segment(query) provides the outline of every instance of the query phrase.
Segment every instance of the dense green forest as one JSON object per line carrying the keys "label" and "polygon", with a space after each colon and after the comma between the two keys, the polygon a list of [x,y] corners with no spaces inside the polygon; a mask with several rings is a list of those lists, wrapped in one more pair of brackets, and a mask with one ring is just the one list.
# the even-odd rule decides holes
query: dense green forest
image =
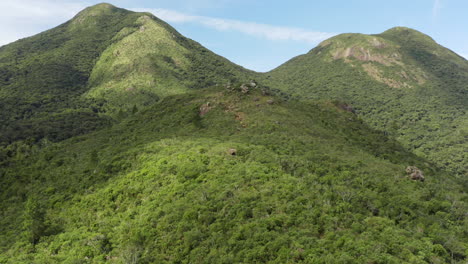
{"label": "dense green forest", "polygon": [[468,62],[438,45],[425,35],[405,28],[396,28],[379,35],[346,34],[327,40],[309,53],[298,57],[269,73],[255,73],[234,64],[181,35],[167,24],[148,13],[135,13],[106,4],[100,4],[84,10],[67,23],[40,34],[0,48],[0,263],[465,263],[468,259],[468,191],[466,141],[468,129],[466,115]]}
{"label": "dense green forest", "polygon": [[292,59],[263,77],[268,85],[286,91],[302,98],[339,100],[347,102],[369,125],[398,140],[409,150],[462,177],[468,175],[468,158],[466,150],[468,146],[468,61],[434,42],[430,37],[409,28],[393,28],[379,35],[343,34],[325,41],[307,54]]}
{"label": "dense green forest", "polygon": [[[448,174],[434,169],[428,162],[406,151],[396,142],[369,128],[355,115],[330,102],[316,103],[286,102],[277,97],[263,96],[260,88],[244,93],[216,87],[210,90],[166,98],[149,109],[136,113],[113,127],[48,146],[25,150],[10,161],[2,176],[2,218],[2,262],[23,263],[99,262],[109,260],[128,263],[165,263],[209,262],[220,263],[245,262],[353,262],[400,263],[404,261],[414,263],[462,261],[466,256],[467,229],[465,184]],[[410,180],[405,171],[406,165],[414,165],[424,171],[427,179],[423,182]],[[14,219],[22,219],[20,226]]]}

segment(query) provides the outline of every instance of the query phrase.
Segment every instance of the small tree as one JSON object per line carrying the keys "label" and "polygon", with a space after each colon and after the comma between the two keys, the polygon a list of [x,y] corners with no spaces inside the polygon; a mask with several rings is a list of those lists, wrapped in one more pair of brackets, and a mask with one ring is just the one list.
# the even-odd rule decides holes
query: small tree
{"label": "small tree", "polygon": [[29,242],[33,244],[37,243],[42,235],[45,229],[44,220],[44,212],[39,203],[38,202],[36,197],[29,197],[25,204],[23,216],[23,237]]}
{"label": "small tree", "polygon": [[134,114],[138,112],[139,110],[137,106],[135,104],[132,109],[132,114]]}

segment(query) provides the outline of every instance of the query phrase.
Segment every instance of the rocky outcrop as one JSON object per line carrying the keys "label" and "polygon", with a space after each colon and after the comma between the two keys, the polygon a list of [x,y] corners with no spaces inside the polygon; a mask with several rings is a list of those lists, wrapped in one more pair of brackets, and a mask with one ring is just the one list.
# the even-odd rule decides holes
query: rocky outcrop
{"label": "rocky outcrop", "polygon": [[250,90],[257,87],[257,83],[253,80],[250,81],[250,82],[242,84],[240,87],[241,92],[245,94],[246,93],[250,92]]}
{"label": "rocky outcrop", "polygon": [[237,150],[233,148],[232,148],[228,150],[228,154],[232,156],[238,155],[237,154]]}
{"label": "rocky outcrop", "polygon": [[206,114],[210,111],[212,107],[210,103],[211,102],[208,102],[206,103],[201,106],[200,106],[199,110],[199,114],[200,116],[204,116]]}
{"label": "rocky outcrop", "polygon": [[248,85],[244,84],[243,83],[240,87],[241,92],[244,93],[244,94],[249,92],[250,90]]}
{"label": "rocky outcrop", "polygon": [[354,114],[356,113],[355,109],[350,105],[346,103],[337,103],[337,107],[338,107],[343,110]]}
{"label": "rocky outcrop", "polygon": [[409,178],[412,180],[424,182],[425,180],[425,178],[422,171],[416,167],[414,166],[409,166],[406,168],[406,172]]}

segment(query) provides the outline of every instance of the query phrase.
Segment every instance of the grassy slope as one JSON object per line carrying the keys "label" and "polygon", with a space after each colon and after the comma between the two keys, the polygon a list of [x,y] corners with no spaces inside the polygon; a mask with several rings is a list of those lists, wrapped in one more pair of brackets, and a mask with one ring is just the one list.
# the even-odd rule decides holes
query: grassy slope
{"label": "grassy slope", "polygon": [[150,14],[142,14],[132,27],[123,28],[118,34],[122,39],[108,47],[99,59],[93,70],[89,82],[90,90],[86,96],[108,101],[106,107],[109,113],[115,113],[132,110],[135,106],[140,108],[152,104],[160,98],[165,96],[184,93],[192,89],[202,88],[218,84],[224,84],[242,79],[247,79],[246,75],[252,75],[253,73],[238,66],[204,48],[197,43],[182,36],[168,25],[156,18]]}
{"label": "grassy slope", "polygon": [[269,73],[265,77],[265,81],[272,87],[278,88],[301,97],[312,98],[337,99],[350,103],[368,124],[396,138],[412,151],[459,175],[466,175],[468,166],[466,157],[468,125],[467,109],[468,77],[468,62],[454,53],[440,46],[427,36],[416,31],[405,28],[396,28],[379,35],[344,34],[326,41],[307,54],[295,58]]}
{"label": "grassy slope", "polygon": [[[404,261],[414,263],[464,261],[467,247],[466,195],[453,177],[432,169],[429,163],[405,151],[398,144],[366,126],[360,119],[328,102],[314,103],[284,102],[279,97],[263,96],[259,88],[247,94],[216,88],[168,97],[147,110],[136,113],[114,127],[49,146],[24,152],[25,156],[14,159],[6,170],[2,170],[1,263],[55,263],[100,262],[176,263],[297,262],[400,263]],[[406,178],[404,168],[410,164],[423,168],[427,177],[426,183],[415,182]],[[200,117],[200,108],[209,102],[210,111]],[[232,147],[238,151],[233,157],[227,153]],[[21,225],[13,219],[22,219]]]}

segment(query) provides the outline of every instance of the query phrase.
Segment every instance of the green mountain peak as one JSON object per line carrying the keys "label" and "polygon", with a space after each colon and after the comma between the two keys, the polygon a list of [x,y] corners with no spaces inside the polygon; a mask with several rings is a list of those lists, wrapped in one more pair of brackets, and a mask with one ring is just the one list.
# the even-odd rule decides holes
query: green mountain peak
{"label": "green mountain peak", "polygon": [[125,10],[108,3],[100,3],[86,8],[77,14],[80,15],[93,15],[95,16],[101,14],[111,13],[116,10]]}
{"label": "green mountain peak", "polygon": [[421,39],[435,43],[435,42],[431,37],[417,30],[411,28],[398,26],[399,27],[394,27],[387,30],[380,34],[380,35],[385,36],[393,36],[402,38],[407,37],[423,40]]}
{"label": "green mountain peak", "polygon": [[448,61],[455,64],[459,67],[465,68],[466,71],[468,71],[466,60],[462,57],[450,50],[440,45],[431,37],[419,31],[404,27],[394,27],[380,34],[376,35],[399,44],[405,49],[407,54],[417,60],[420,58],[426,60],[433,56],[441,60]]}
{"label": "green mountain peak", "polygon": [[[69,21],[57,27],[39,34],[2,47],[0,57],[1,90],[5,92],[0,109],[16,109],[12,112],[0,112],[3,134],[7,141],[12,141],[29,138],[32,134],[38,141],[48,133],[51,140],[59,140],[94,129],[98,119],[104,121],[110,116],[115,117],[119,113],[130,112],[135,106],[144,107],[154,103],[164,96],[183,93],[188,90],[237,81],[252,73],[211,52],[194,41],[184,37],[169,25],[151,14],[134,12],[112,6],[108,4],[100,4],[85,9]],[[21,127],[33,119],[39,122],[37,116],[46,116],[47,129],[22,130],[20,134],[15,132],[17,126]],[[86,129],[69,115],[79,116],[82,110],[92,121]],[[55,118],[69,122],[75,132],[60,130]],[[32,106],[34,115],[29,114]]]}
{"label": "green mountain peak", "polygon": [[90,16],[90,17],[104,15],[109,15],[114,13],[117,11],[121,11],[132,12],[127,10],[119,8],[107,3],[101,3],[86,8],[79,12],[75,17],[76,18],[82,18]]}
{"label": "green mountain peak", "polygon": [[[428,36],[413,29],[397,27],[376,35],[354,34],[342,34],[326,40],[306,54],[292,59],[269,73],[266,82],[272,87],[303,97],[315,99],[333,99],[347,102],[357,108],[361,116],[376,128],[396,137],[406,146],[421,155],[461,175],[465,174],[468,162],[462,153],[467,146],[462,141],[460,135],[466,135],[466,110],[467,104],[468,62],[451,51],[439,45]],[[445,141],[436,139],[441,137],[450,141],[451,148],[446,148]]]}

